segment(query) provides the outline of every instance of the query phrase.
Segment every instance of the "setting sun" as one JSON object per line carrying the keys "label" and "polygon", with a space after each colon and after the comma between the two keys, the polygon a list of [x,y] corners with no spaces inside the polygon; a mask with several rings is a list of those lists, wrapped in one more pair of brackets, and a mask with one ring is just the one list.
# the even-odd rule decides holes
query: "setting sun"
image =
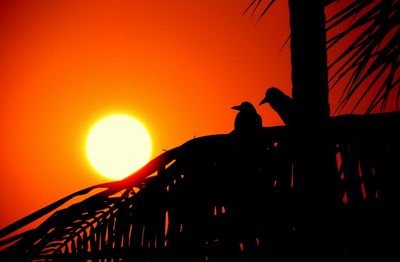
{"label": "setting sun", "polygon": [[136,171],[149,161],[151,153],[151,140],[149,134],[144,126],[140,122],[128,115],[110,115],[97,122],[91,129],[86,141],[86,150],[89,161],[96,171],[109,178],[119,180],[124,178]]}

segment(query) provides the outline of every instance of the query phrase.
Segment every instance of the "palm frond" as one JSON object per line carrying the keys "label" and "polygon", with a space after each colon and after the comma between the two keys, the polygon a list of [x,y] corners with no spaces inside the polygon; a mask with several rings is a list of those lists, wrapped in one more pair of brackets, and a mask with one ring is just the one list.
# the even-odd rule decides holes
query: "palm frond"
{"label": "palm frond", "polygon": [[252,1],[244,11],[242,14],[243,15],[245,15],[248,11],[254,4],[256,1],[257,0],[252,0]]}
{"label": "palm frond", "polygon": [[[284,127],[263,128],[260,155],[240,149],[238,142],[232,135],[216,135],[194,139],[157,157],[144,168],[125,180],[102,185],[104,190],[66,208],[58,210],[39,226],[22,234],[12,236],[17,229],[0,231],[5,240],[0,242],[0,261],[7,261],[170,261],[247,261],[263,253],[274,261],[287,256],[293,260],[292,252],[280,252],[284,250],[293,250],[297,247],[314,253],[315,249],[304,243],[292,228],[303,218],[297,215],[298,196],[293,194],[300,191],[302,183],[293,171],[293,160],[287,150],[288,129]],[[396,200],[387,197],[397,195],[397,181],[399,150],[400,146],[398,138],[400,113],[383,114],[362,116],[350,115],[332,118],[332,136],[337,148],[337,169],[341,179],[338,185],[338,207],[354,208],[360,210],[369,207],[382,207]],[[349,216],[345,213],[333,221],[342,231],[340,239],[353,239],[352,243],[336,242],[338,250],[348,250],[368,254],[371,250],[363,245],[369,241],[375,245],[377,239],[388,242],[393,241],[386,237],[387,230],[382,230],[382,235],[373,233],[384,224],[393,229],[398,221],[388,223],[386,213],[380,213],[379,218],[365,214],[358,220],[349,220]],[[267,246],[257,245],[244,252],[238,249],[240,243],[255,244],[257,239],[262,243],[268,242]],[[85,197],[87,189],[72,195]],[[360,231],[349,230],[354,226],[359,227]],[[11,246],[1,249],[12,242]]]}
{"label": "palm frond", "polygon": [[[327,20],[327,32],[330,36],[327,42],[328,54],[333,54],[336,47],[346,48],[333,59],[329,66],[331,89],[341,85],[342,94],[335,112],[341,111],[352,103],[351,112],[359,109],[362,104],[367,102],[366,113],[386,110],[390,99],[395,100],[397,109],[399,105],[399,86],[397,82],[399,74],[400,52],[400,0],[360,0],[351,2]],[[349,24],[348,28],[344,28],[345,24]]]}
{"label": "palm frond", "polygon": [[[252,11],[251,16],[253,16],[258,9],[262,8],[261,14],[258,16],[257,23],[258,23],[270,8],[276,1],[277,0],[262,1],[264,0],[258,0],[256,4],[256,0],[252,0],[242,14],[242,15],[246,15],[252,8]],[[268,2],[265,6],[261,4],[264,2]]]}
{"label": "palm frond", "polygon": [[[399,46],[400,32],[400,0],[360,0],[358,1],[350,1],[342,7],[335,11],[327,20],[326,30],[329,37],[327,41],[328,54],[332,60],[329,65],[330,80],[329,78],[330,89],[340,88],[341,96],[338,102],[335,112],[341,111],[350,106],[352,112],[360,108],[362,104],[367,104],[365,112],[370,113],[374,111],[383,111],[387,109],[389,100],[394,101],[397,111],[400,105],[400,92],[398,83],[400,56]],[[251,17],[258,9],[262,10],[258,18],[257,24],[276,0],[261,1],[252,0],[242,15],[251,11]],[[347,0],[324,0],[326,8],[336,8],[335,3],[343,4]],[[340,48],[339,52],[335,52],[335,48]]]}

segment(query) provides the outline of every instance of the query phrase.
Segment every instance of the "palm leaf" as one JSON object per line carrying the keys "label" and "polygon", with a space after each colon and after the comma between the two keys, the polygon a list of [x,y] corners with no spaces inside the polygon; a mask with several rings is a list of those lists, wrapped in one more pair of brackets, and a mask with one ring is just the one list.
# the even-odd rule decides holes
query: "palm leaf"
{"label": "palm leaf", "polygon": [[[396,0],[361,0],[352,1],[346,6],[327,20],[327,33],[332,35],[327,42],[328,52],[338,46],[346,46],[345,42],[351,42],[333,61],[330,65],[330,76],[331,87],[342,86],[342,96],[335,112],[341,111],[351,104],[350,108],[351,113],[360,108],[361,104],[370,96],[365,112],[370,113],[374,111],[385,111],[388,106],[388,101],[393,98],[398,109],[399,103],[399,86],[398,82],[400,57],[399,41],[400,37],[400,1]],[[346,28],[342,30],[344,24],[351,24]],[[330,33],[335,30],[339,33]],[[356,16],[357,20],[353,21]]]}
{"label": "palm leaf", "polygon": [[[194,139],[158,157],[140,171],[122,181],[109,183],[104,190],[66,208],[57,211],[38,227],[16,236],[12,236],[15,231],[6,234],[7,239],[0,243],[0,261],[137,261],[206,261],[206,256],[212,261],[237,261],[246,253],[234,253],[241,242],[254,243],[255,232],[261,242],[269,240],[269,246],[256,246],[249,250],[252,258],[263,253],[274,261],[287,255],[290,257],[293,252],[275,253],[275,250],[292,250],[299,246],[314,253],[315,249],[299,240],[292,242],[298,235],[291,229],[301,217],[296,216],[298,200],[294,192],[299,192],[302,183],[291,183],[299,180],[292,174],[293,160],[282,145],[287,145],[288,131],[286,127],[263,128],[261,142],[263,150],[258,160],[243,163],[243,153],[248,155],[253,153],[241,151],[235,138],[231,135],[218,135]],[[387,197],[397,195],[397,181],[399,150],[400,146],[398,137],[400,112],[375,115],[349,115],[332,118],[332,137],[337,149],[338,173],[342,177],[338,186],[338,207],[354,208],[359,211],[363,207],[383,207],[395,200]],[[342,232],[340,239],[353,239],[355,243],[366,238],[373,243],[378,239],[387,243],[392,239],[373,234],[388,217],[379,212],[380,220],[366,215],[359,220],[352,220],[344,213],[335,223],[350,223],[348,229]],[[368,253],[372,248],[354,249],[353,244],[347,247],[339,240],[338,253],[345,250]],[[364,223],[359,227],[366,231],[362,234],[349,230],[354,226],[360,226],[360,220]],[[1,251],[2,245],[17,241]],[[393,229],[398,221],[393,220],[389,227]],[[238,213],[243,207],[246,212]],[[339,200],[346,195],[346,201]]]}
{"label": "palm leaf", "polygon": [[[328,54],[332,56],[332,60],[329,64],[329,81],[330,89],[341,88],[341,96],[336,107],[335,113],[349,107],[351,112],[357,111],[362,103],[367,103],[366,114],[375,111],[386,111],[389,99],[393,100],[398,111],[400,101],[399,74],[400,53],[399,48],[400,30],[400,0],[359,0],[357,1],[350,1],[337,11],[332,14],[327,20],[326,28],[328,36],[327,44]],[[262,10],[257,22],[264,16],[275,0],[259,1],[252,0],[242,15],[252,10],[252,16],[260,7]],[[324,0],[327,8],[336,8],[335,3],[346,3],[346,0]],[[334,47],[342,49],[335,57]]]}

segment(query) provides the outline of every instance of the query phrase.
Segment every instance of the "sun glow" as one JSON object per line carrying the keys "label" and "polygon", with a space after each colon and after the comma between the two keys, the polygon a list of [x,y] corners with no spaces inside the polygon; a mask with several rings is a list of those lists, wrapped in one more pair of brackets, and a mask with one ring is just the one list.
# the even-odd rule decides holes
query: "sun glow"
{"label": "sun glow", "polygon": [[145,127],[138,121],[128,115],[117,114],[108,116],[97,122],[90,131],[86,141],[86,150],[89,161],[95,170],[102,175],[112,179],[119,180],[124,178],[136,171],[146,164],[150,160],[152,146],[149,134]]}

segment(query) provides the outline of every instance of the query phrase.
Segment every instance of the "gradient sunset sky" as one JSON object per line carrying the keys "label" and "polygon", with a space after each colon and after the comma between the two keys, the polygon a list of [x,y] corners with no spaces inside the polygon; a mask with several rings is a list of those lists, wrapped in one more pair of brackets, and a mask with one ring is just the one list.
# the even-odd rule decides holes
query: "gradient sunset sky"
{"label": "gradient sunset sky", "polygon": [[[101,118],[114,113],[130,114],[146,126],[152,136],[154,157],[195,137],[232,131],[236,112],[229,108],[246,100],[258,105],[268,86],[276,86],[291,94],[290,53],[289,46],[279,51],[289,35],[289,23],[287,1],[278,1],[264,18],[256,25],[258,11],[253,17],[241,15],[249,4],[250,0],[168,0],[141,1],[131,0],[1,0],[0,5],[0,127],[0,228],[60,198],[85,187],[107,181],[90,167],[85,154],[85,139],[91,126]],[[282,125],[277,115],[266,105],[257,109],[262,116],[264,126]]]}

